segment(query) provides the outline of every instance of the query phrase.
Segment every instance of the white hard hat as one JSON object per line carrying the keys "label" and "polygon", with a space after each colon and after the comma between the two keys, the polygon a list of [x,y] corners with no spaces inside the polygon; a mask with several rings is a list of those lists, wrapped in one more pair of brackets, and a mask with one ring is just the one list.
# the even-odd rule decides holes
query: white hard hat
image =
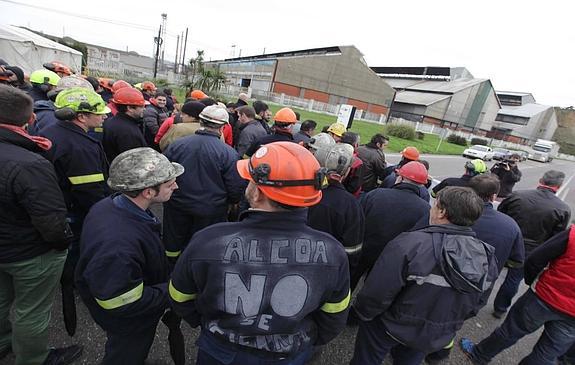
{"label": "white hard hat", "polygon": [[199,114],[199,118],[203,120],[211,123],[218,124],[222,125],[228,123],[229,119],[229,115],[226,108],[219,105],[211,105],[204,108],[202,112]]}

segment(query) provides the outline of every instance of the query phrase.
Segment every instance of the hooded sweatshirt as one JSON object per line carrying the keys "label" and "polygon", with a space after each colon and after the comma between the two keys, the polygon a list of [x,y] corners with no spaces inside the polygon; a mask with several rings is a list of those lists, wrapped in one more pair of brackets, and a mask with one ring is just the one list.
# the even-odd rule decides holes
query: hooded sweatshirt
{"label": "hooded sweatshirt", "polygon": [[467,318],[474,316],[485,303],[498,274],[494,248],[476,238],[471,228],[449,224],[447,225],[433,225],[414,231],[401,234],[387,245],[380,256],[357,298],[354,308],[361,319],[367,321],[375,319],[381,321],[390,335],[405,346],[428,353],[440,350],[450,343]]}

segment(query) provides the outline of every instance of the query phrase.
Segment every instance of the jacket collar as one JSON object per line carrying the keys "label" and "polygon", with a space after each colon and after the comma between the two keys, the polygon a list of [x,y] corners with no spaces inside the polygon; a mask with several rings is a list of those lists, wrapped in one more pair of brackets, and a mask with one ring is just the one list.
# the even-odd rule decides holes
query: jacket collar
{"label": "jacket collar", "polygon": [[202,135],[210,136],[218,138],[220,138],[220,134],[216,132],[211,131],[204,128],[201,128],[197,130],[196,129],[195,134]]}
{"label": "jacket collar", "polygon": [[37,136],[31,136],[23,129],[19,127],[8,125],[3,124],[0,128],[0,142],[3,142],[15,145],[26,149],[33,152],[39,152],[46,151],[50,149],[52,145],[51,141],[43,137]]}
{"label": "jacket collar", "polygon": [[78,134],[95,142],[100,142],[95,139],[88,135],[88,134],[84,129],[70,121],[58,121],[58,126],[62,128],[66,129],[74,133]]}
{"label": "jacket collar", "polygon": [[444,225],[429,225],[418,230],[429,233],[434,233],[453,234],[471,236],[475,238],[476,234],[471,227],[457,225],[449,223]]}
{"label": "jacket collar", "polygon": [[419,196],[419,186],[414,184],[403,182],[402,182],[392,186],[392,189],[402,190],[411,192]]}
{"label": "jacket collar", "polygon": [[247,223],[260,224],[265,225],[265,227],[276,226],[283,227],[284,230],[287,223],[306,224],[308,211],[307,209],[297,209],[292,211],[276,212],[271,212],[265,211],[248,209],[250,210],[245,211],[240,214],[239,220]]}

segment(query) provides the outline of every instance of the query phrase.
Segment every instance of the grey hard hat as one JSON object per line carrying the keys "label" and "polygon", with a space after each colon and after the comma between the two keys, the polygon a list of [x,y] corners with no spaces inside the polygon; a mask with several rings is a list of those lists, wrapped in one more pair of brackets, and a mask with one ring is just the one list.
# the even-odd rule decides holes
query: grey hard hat
{"label": "grey hard hat", "polygon": [[312,151],[313,153],[313,150],[317,150],[321,148],[329,147],[336,144],[334,143],[336,143],[332,136],[326,133],[322,133],[312,136],[308,144]]}
{"label": "grey hard hat", "polygon": [[321,166],[326,168],[330,172],[334,172],[338,174],[342,174],[352,165],[353,159],[354,147],[348,144],[340,143],[332,146],[328,148],[323,161],[319,161]]}
{"label": "grey hard hat", "polygon": [[205,107],[199,115],[200,119],[204,120],[208,122],[222,125],[228,123],[229,119],[229,115],[225,106],[221,106],[216,104]]}
{"label": "grey hard hat", "polygon": [[86,80],[76,75],[66,76],[61,78],[58,82],[56,87],[54,91],[58,92],[66,89],[79,87],[88,89],[94,91],[93,85]]}
{"label": "grey hard hat", "polygon": [[309,144],[308,142],[309,149],[323,167],[322,161],[325,161],[326,155],[331,147],[335,145],[336,143],[332,136],[326,133],[320,133],[310,138]]}
{"label": "grey hard hat", "polygon": [[164,183],[181,175],[184,171],[184,167],[177,163],[170,162],[165,156],[151,148],[145,147],[140,147],[123,152],[112,161],[109,172],[108,184],[113,190],[122,191],[135,191],[155,186]]}

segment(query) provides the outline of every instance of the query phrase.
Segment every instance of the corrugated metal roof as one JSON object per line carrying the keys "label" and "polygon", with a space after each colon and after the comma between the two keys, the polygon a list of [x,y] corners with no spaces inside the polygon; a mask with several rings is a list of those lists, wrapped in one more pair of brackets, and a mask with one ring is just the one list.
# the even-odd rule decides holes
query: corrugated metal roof
{"label": "corrugated metal roof", "polygon": [[227,61],[248,61],[264,59],[270,59],[290,57],[314,56],[321,55],[328,55],[341,53],[341,48],[338,46],[334,46],[330,47],[325,47],[309,49],[299,50],[266,54],[231,58],[206,62],[207,63],[217,63]]}
{"label": "corrugated metal roof", "polygon": [[449,98],[451,96],[442,94],[421,92],[409,91],[396,92],[395,101],[396,102],[411,104],[428,106]]}
{"label": "corrugated metal roof", "polygon": [[521,106],[514,107],[508,106],[501,108],[498,114],[502,114],[506,115],[522,117],[531,118],[531,117],[543,112],[552,107],[545,105],[533,103],[528,103],[530,104],[525,104]]}
{"label": "corrugated metal roof", "polygon": [[427,81],[417,84],[413,86],[409,87],[409,90],[415,90],[435,92],[438,93],[453,94],[466,89],[475,85],[488,81],[488,79],[475,79],[459,79],[452,81]]}
{"label": "corrugated metal roof", "polygon": [[496,94],[499,95],[504,95],[521,96],[527,96],[532,95],[531,93],[523,92],[518,92],[500,91],[496,91]]}

